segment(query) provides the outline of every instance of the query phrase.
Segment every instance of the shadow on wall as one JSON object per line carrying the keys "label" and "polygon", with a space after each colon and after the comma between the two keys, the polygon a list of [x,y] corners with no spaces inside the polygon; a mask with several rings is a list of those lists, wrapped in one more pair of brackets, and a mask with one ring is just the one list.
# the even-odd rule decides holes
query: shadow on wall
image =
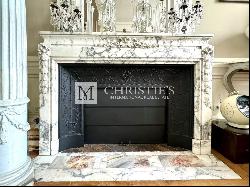
{"label": "shadow on wall", "polygon": [[224,56],[228,58],[240,58],[244,56],[249,56],[249,41],[244,33],[242,34],[233,35],[232,37],[231,37],[221,41],[217,43],[215,43],[216,48],[215,49],[215,57],[216,55],[216,54],[220,54],[220,56]]}
{"label": "shadow on wall", "polygon": [[[28,42],[28,56],[37,56],[37,47],[38,43],[42,42],[42,40],[39,35],[39,31],[53,31],[54,29],[50,22],[51,17],[50,16],[50,10],[49,6],[51,2],[56,1],[54,0],[26,0],[27,22],[27,30],[28,38],[27,36]],[[98,18],[98,13],[99,12],[95,11],[94,16],[94,30],[96,26],[96,22]],[[95,3],[94,4],[95,10],[97,10],[97,7]],[[85,17],[87,16],[86,14]]]}
{"label": "shadow on wall", "polygon": [[39,55],[37,53],[38,43],[42,42],[42,40],[39,35],[39,31],[53,31],[53,28],[50,23],[50,14],[49,5],[52,0],[26,0],[26,8],[27,14],[26,12],[27,20],[27,29],[28,51],[28,55],[31,56],[35,56]]}

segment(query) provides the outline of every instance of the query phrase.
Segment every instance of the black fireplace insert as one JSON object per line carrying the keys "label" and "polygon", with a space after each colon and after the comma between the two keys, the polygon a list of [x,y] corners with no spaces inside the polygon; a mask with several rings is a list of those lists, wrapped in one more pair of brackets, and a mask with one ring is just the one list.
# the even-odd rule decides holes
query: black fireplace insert
{"label": "black fireplace insert", "polygon": [[[59,64],[59,150],[62,151],[69,148],[81,147],[85,144],[158,144],[165,143],[171,146],[175,146],[190,149],[192,148],[192,144],[194,121],[194,65],[148,65],[100,64]],[[83,105],[75,103],[75,82],[97,82],[97,104],[87,104]]]}

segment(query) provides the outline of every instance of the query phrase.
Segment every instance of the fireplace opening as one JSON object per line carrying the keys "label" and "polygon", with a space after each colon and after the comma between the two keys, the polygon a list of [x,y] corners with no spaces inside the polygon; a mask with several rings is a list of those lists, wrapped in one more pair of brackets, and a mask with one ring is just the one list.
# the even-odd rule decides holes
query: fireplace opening
{"label": "fireplace opening", "polygon": [[[128,145],[135,144],[139,145],[158,144],[165,144],[192,150],[192,145],[194,118],[194,65],[120,65],[110,64],[106,65],[98,64],[59,64],[59,151],[63,151],[67,149],[80,147],[93,144]],[[76,90],[75,83],[84,83],[97,82],[97,104],[76,104]]]}

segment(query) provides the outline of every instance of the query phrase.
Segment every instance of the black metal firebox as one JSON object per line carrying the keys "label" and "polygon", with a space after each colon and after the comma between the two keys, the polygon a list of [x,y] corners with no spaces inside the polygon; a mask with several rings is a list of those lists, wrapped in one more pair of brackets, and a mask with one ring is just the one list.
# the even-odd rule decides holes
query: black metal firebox
{"label": "black metal firebox", "polygon": [[[66,149],[84,146],[84,144],[118,144],[122,143],[141,144],[151,144],[166,143],[171,146],[176,146],[188,149],[192,149],[192,144],[194,120],[194,65],[122,65],[80,64],[61,64],[59,67],[59,150],[62,151]],[[79,105],[75,104],[75,82],[97,82],[98,87],[97,92],[97,104],[93,105]]]}

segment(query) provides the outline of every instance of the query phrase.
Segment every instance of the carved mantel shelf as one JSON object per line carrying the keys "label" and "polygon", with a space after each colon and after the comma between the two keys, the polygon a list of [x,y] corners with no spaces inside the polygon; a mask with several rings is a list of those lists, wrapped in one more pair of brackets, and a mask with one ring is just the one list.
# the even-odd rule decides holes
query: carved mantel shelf
{"label": "carved mantel shelf", "polygon": [[111,34],[102,33],[84,34],[77,33],[71,34],[67,33],[47,32],[39,32],[44,42],[39,45],[40,67],[40,144],[39,142],[40,155],[54,155],[58,153],[59,144],[58,137],[58,63],[91,63],[114,64],[193,64],[195,73],[194,82],[195,86],[194,101],[194,134],[192,150],[195,154],[211,154],[211,148],[212,91],[212,73],[213,47],[208,42],[214,35],[192,35],[188,36],[178,35],[172,36],[168,34],[131,34],[127,33]]}
{"label": "carved mantel shelf", "polygon": [[166,61],[167,59],[171,59],[175,61],[181,60],[186,62],[189,61],[197,61],[197,59],[202,58],[201,50],[206,50],[205,48],[211,47],[208,43],[213,36],[214,35],[202,35],[184,36],[182,35],[172,36],[168,34],[127,34],[123,33],[117,34],[104,34],[100,33],[86,34],[75,34],[51,32],[40,32],[40,34],[44,40],[43,44],[49,48],[54,48],[52,55],[59,59],[65,57],[69,59],[88,60],[98,60],[99,57],[102,61],[106,60],[111,63],[122,63],[120,62],[126,60],[142,61],[144,57],[148,61],[144,63],[147,63],[154,61]]}

